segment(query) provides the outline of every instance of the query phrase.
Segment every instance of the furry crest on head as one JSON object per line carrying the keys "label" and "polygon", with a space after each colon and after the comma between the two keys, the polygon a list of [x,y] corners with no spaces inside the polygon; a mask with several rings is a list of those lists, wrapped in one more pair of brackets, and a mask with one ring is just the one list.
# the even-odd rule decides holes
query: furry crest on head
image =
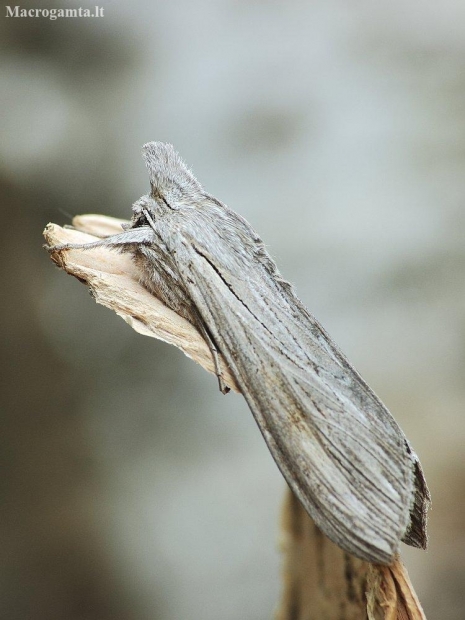
{"label": "furry crest on head", "polygon": [[170,197],[176,202],[181,198],[184,193],[199,194],[202,192],[202,187],[171,144],[159,142],[150,142],[143,145],[142,152],[148,171],[153,197],[163,196],[169,202]]}

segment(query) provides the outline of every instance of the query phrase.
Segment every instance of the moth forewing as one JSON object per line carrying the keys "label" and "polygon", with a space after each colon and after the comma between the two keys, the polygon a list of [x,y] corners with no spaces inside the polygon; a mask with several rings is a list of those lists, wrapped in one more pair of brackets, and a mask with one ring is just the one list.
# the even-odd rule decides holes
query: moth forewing
{"label": "moth forewing", "polygon": [[[236,275],[229,273],[219,255],[217,264],[213,265],[211,252],[194,247],[192,238],[184,241],[179,265],[185,286],[229,365],[253,413],[274,458],[289,484],[320,528],[335,542],[355,555],[374,562],[387,563],[392,561],[408,526],[414,482],[413,461],[408,457],[402,432],[373,394],[363,394],[374,412],[362,413],[358,408],[360,396],[350,384],[356,382],[359,390],[358,375],[341,383],[341,363],[324,348],[315,336],[316,322],[294,330],[292,321],[286,321],[286,316],[300,312],[290,296],[287,310],[282,298],[275,305],[271,289],[251,267],[246,270],[248,285],[235,287]],[[277,330],[274,323],[283,321],[286,328]],[[344,366],[344,373],[350,372],[350,367]],[[312,346],[305,347],[310,337]],[[300,318],[308,322],[308,314]]]}
{"label": "moth forewing", "polygon": [[426,516],[430,498],[419,461],[393,417],[358,374],[282,278],[259,237],[243,218],[206,193],[170,145],[151,142],[142,149],[150,175],[151,193],[134,203],[132,224],[124,232],[87,246],[104,245],[131,253],[140,272],[140,280],[149,291],[196,326],[205,337],[214,357],[217,350],[224,356],[283,475],[314,521],[329,538],[348,552],[368,561],[387,564],[393,561],[402,540],[414,546],[426,547]]}

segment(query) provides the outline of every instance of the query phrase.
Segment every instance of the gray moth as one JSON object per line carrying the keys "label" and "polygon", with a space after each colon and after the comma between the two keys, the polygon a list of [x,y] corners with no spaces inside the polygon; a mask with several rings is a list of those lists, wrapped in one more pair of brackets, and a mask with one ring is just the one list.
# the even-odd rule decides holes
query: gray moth
{"label": "gray moth", "polygon": [[170,144],[151,142],[143,146],[143,155],[149,172],[151,191],[133,204],[131,221],[122,232],[88,244],[54,246],[53,250],[106,247],[130,254],[138,268],[141,283],[169,307],[196,326],[209,345],[215,363],[220,389],[227,392],[218,361],[218,352],[224,356],[252,412],[271,453],[288,484],[319,528],[334,542],[347,552],[373,563],[389,564],[396,558],[401,541],[416,547],[427,548],[426,519],[430,496],[418,458],[392,415],[351,365],[323,328],[298,299],[291,285],[283,279],[260,238],[246,220],[205,191]]}

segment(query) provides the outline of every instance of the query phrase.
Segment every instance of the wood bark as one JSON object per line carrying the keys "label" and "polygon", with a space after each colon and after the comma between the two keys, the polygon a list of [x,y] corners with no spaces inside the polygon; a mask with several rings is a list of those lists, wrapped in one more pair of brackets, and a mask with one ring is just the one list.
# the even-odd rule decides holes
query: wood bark
{"label": "wood bark", "polygon": [[[320,532],[290,490],[286,494],[282,517],[281,546],[284,557],[282,599],[276,615],[276,620],[426,620],[423,612],[400,557],[390,566],[374,565],[358,559],[343,551]],[[114,311],[139,333],[173,344],[212,374],[215,370],[208,346],[198,331],[187,321],[168,308],[140,285],[136,269],[129,256],[103,248],[97,248],[90,251],[76,249],[50,252],[51,259],[61,268],[88,286],[95,300]],[[123,220],[97,215],[84,215],[73,218],[73,228],[65,228],[50,223],[43,232],[48,246],[66,243],[85,243],[120,231]],[[225,362],[221,360],[225,382],[235,391],[239,390]]]}

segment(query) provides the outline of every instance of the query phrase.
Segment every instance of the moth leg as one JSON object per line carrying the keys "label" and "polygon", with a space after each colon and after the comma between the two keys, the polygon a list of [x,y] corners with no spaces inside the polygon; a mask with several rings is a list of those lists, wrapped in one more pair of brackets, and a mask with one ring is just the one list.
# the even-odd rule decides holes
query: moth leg
{"label": "moth leg", "polygon": [[133,244],[146,244],[153,243],[154,239],[153,231],[147,226],[134,228],[126,228],[123,232],[101,238],[93,242],[79,243],[67,243],[51,246],[43,246],[50,252],[58,252],[77,249],[84,249],[84,250],[101,247],[111,248],[116,248]]}
{"label": "moth leg", "polygon": [[208,345],[213,359],[215,370],[216,375],[218,380],[219,388],[222,394],[226,394],[230,392],[230,388],[226,384],[224,381],[219,358],[218,350],[211,337],[207,330],[203,324],[201,320],[197,324],[202,334]]}

